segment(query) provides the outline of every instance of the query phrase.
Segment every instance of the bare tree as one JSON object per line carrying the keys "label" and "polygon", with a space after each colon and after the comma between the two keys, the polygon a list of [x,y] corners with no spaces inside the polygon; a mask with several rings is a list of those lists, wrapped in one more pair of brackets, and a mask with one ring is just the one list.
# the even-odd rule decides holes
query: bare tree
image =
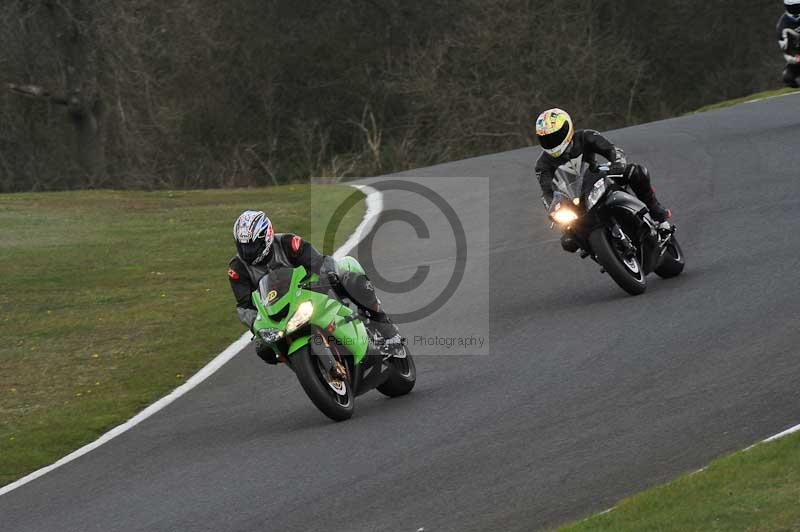
{"label": "bare tree", "polygon": [[3,0],[0,4],[0,69],[6,89],[0,95],[0,191],[95,187],[202,187],[268,185],[328,174],[338,178],[404,169],[531,144],[531,122],[539,110],[556,105],[568,108],[582,125],[606,129],[682,113],[710,101],[765,89],[779,84],[780,58],[771,30],[781,8],[771,0],[728,0],[653,2],[634,0],[367,0],[289,2],[284,0],[133,0]]}
{"label": "bare tree", "polygon": [[92,25],[91,12],[86,0],[47,0],[43,3],[49,16],[52,35],[57,45],[62,72],[63,85],[57,89],[49,89],[40,85],[9,83],[8,87],[13,93],[23,96],[45,100],[50,103],[64,107],[67,116],[73,128],[73,137],[72,142],[76,159],[87,176],[94,181],[105,172],[105,157],[101,129],[104,108],[97,85],[90,72],[90,34]]}

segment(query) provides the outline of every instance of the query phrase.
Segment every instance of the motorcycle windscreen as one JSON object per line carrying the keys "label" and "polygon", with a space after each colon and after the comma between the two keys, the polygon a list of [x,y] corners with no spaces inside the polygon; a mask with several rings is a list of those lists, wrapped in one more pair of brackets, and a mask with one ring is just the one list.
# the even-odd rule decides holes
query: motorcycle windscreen
{"label": "motorcycle windscreen", "polygon": [[571,200],[580,197],[581,193],[584,172],[588,169],[588,165],[583,160],[583,155],[568,161],[557,168],[555,172],[555,177],[553,183],[555,192],[559,192],[563,195]]}
{"label": "motorcycle windscreen", "polygon": [[263,304],[268,307],[275,303],[288,293],[292,283],[294,269],[290,268],[280,268],[271,272],[260,279],[259,286],[259,293]]}

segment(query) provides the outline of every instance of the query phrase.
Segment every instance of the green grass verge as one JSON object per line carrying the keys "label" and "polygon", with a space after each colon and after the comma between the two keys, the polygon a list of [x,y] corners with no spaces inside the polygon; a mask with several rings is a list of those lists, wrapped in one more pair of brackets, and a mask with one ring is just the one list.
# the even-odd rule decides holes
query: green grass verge
{"label": "green grass verge", "polygon": [[738,452],[715,461],[699,473],[685,475],[670,483],[643,492],[622,501],[610,512],[597,515],[559,529],[564,532],[613,531],[691,532],[732,531],[770,532],[775,531],[800,531],[800,434],[795,434],[776,441],[759,445],[749,450]]}
{"label": "green grass verge", "polygon": [[753,94],[738,98],[707,105],[687,114],[692,114],[716,110],[756,100],[797,92],[799,90],[786,87],[782,88],[776,89]]}
{"label": "green grass verge", "polygon": [[[321,247],[323,220],[329,220],[335,208],[355,191],[351,187],[296,185],[272,188],[173,192],[129,192],[101,191],[0,195],[0,454],[0,486],[51,462],[92,440],[182,383],[244,331],[236,319],[226,271],[233,249],[231,227],[237,215],[246,208],[265,208],[279,231],[297,232]],[[346,239],[364,215],[364,198],[344,219],[336,236],[337,245]]]}

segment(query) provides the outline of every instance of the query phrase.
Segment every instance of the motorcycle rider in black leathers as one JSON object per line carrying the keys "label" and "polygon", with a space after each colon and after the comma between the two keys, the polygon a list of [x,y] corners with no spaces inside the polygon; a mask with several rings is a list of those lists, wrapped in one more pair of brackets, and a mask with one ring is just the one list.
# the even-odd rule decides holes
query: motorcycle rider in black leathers
{"label": "motorcycle rider in black leathers", "polygon": [[[362,309],[373,324],[373,328],[382,336],[387,347],[403,342],[398,330],[383,311],[373,287],[365,275],[353,272],[340,272],[333,257],[320,254],[314,247],[299,236],[289,233],[275,234],[272,224],[263,211],[247,210],[240,215],[233,226],[233,234],[238,254],[229,261],[228,276],[236,301],[238,318],[250,330],[257,316],[257,311],[251,300],[251,295],[258,287],[258,283],[262,277],[277,268],[303,266],[309,271],[320,275],[341,286],[352,301]],[[267,348],[256,335],[256,352],[260,358],[271,365],[279,362],[272,349]]]}
{"label": "motorcycle rider in black leathers", "polygon": [[785,0],[784,4],[786,10],[779,20],[777,26],[777,33],[778,43],[784,55],[784,58],[787,63],[783,73],[783,80],[786,85],[790,87],[796,88],[800,87],[798,80],[800,76],[800,0]]}
{"label": "motorcycle rider in black leathers", "polygon": [[[651,183],[649,172],[644,166],[636,164],[628,164],[623,151],[595,130],[574,130],[574,126],[569,114],[560,109],[550,109],[539,116],[536,125],[536,136],[544,151],[535,165],[535,173],[542,190],[544,200],[548,206],[552,203],[554,194],[553,181],[558,168],[582,157],[582,161],[593,167],[597,166],[596,155],[602,156],[611,163],[610,173],[624,176],[615,180],[621,185],[629,186],[639,199],[646,204],[653,219],[659,222],[665,222],[673,215],[659,203]],[[567,231],[561,238],[562,247],[567,251],[575,253],[578,249],[578,244]]]}

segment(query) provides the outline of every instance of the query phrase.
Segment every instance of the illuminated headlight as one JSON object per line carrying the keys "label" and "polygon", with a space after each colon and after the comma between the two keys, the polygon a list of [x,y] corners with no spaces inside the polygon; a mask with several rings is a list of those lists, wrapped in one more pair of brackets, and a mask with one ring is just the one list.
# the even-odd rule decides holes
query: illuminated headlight
{"label": "illuminated headlight", "polygon": [[578,219],[578,215],[572,209],[566,208],[561,208],[550,215],[556,223],[566,226],[572,223]]}
{"label": "illuminated headlight", "polygon": [[607,189],[607,184],[605,179],[601,179],[596,182],[593,187],[587,198],[586,205],[587,209],[592,209],[597,202],[602,198],[605,193]]}
{"label": "illuminated headlight", "polygon": [[313,313],[313,305],[310,301],[306,301],[301,303],[287,324],[286,332],[291,333],[307,323],[310,320]]}
{"label": "illuminated headlight", "polygon": [[267,343],[274,343],[280,340],[283,336],[283,332],[277,329],[268,328],[259,330],[258,333],[262,340]]}

